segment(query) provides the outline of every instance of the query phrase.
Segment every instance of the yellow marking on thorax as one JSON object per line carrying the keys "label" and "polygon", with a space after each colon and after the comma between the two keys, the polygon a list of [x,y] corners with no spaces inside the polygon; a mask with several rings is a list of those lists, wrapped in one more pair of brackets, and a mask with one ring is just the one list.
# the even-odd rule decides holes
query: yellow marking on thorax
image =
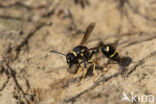
{"label": "yellow marking on thorax", "polygon": [[83,53],[81,53],[81,56],[83,56]]}
{"label": "yellow marking on thorax", "polygon": [[114,57],[116,55],[117,51],[115,49],[115,52],[109,57]]}
{"label": "yellow marking on thorax", "polygon": [[107,54],[109,51],[109,46],[107,46],[106,48]]}
{"label": "yellow marking on thorax", "polygon": [[78,56],[77,55],[73,50],[72,54],[73,52],[74,56]]}

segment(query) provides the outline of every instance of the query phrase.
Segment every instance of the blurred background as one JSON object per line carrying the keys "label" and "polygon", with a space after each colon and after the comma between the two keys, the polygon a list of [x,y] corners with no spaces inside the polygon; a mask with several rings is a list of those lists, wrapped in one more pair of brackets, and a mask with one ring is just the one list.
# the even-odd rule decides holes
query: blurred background
{"label": "blurred background", "polygon": [[[124,91],[129,97],[133,91],[137,95],[152,95],[156,97],[156,33],[156,0],[10,0],[0,0],[0,103],[3,104],[81,104],[122,104],[120,103],[128,104],[133,103],[128,101],[122,101],[123,93]],[[121,57],[128,57],[132,60],[126,67],[123,74],[118,73],[121,67],[117,64],[110,63],[107,67],[105,66],[107,59],[102,54],[98,54],[98,65],[104,67],[101,69],[96,71],[94,83],[92,75],[87,75],[83,81],[79,82],[79,77],[82,75],[74,75],[67,72],[68,66],[65,57],[54,53],[50,53],[51,50],[55,50],[66,54],[71,51],[75,46],[79,45],[82,38],[87,27],[91,22],[95,22],[96,24],[94,29],[85,45],[89,48],[97,46],[100,41],[107,44],[114,43]],[[136,96],[137,102],[141,102]],[[147,104],[147,102],[142,102],[143,104]]]}

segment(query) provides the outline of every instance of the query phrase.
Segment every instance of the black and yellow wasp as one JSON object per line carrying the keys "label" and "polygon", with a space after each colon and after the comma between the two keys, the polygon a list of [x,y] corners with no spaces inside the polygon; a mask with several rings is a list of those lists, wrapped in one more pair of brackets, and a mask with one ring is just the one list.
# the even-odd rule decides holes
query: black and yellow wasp
{"label": "black and yellow wasp", "polygon": [[[106,57],[111,59],[115,61],[117,61],[118,53],[113,46],[101,44],[99,46],[92,48],[88,49],[84,44],[87,40],[95,25],[95,23],[91,23],[87,28],[83,37],[79,45],[74,48],[73,51],[66,54],[64,54],[60,52],[54,51],[49,51],[51,52],[59,54],[66,56],[66,59],[69,66],[69,68],[68,72],[75,73],[79,72],[78,73],[82,70],[81,65],[83,63],[84,63],[85,71],[82,77],[82,79],[84,78],[88,71],[87,67],[86,69],[86,64],[88,63],[92,63],[93,65],[93,75],[95,71],[95,62],[91,59],[94,54],[100,52],[100,51],[103,52],[103,53]],[[77,72],[74,72],[70,71],[70,68],[75,65],[76,65],[78,70],[75,71]]]}

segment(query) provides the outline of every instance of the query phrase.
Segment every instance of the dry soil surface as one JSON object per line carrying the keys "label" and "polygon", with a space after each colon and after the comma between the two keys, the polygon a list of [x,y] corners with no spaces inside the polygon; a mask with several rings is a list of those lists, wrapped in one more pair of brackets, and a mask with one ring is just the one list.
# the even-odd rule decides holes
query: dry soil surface
{"label": "dry soil surface", "polygon": [[[135,103],[148,104],[146,103],[154,104],[152,96],[156,98],[156,0],[89,0],[88,2],[85,0],[78,0],[85,3],[84,7],[78,3],[76,4],[74,0],[1,0],[0,3],[0,104],[98,104],[130,104]],[[94,29],[85,45],[89,48],[95,47],[101,41],[107,44],[113,42],[120,55],[124,59],[122,65],[112,62],[106,66],[108,59],[101,54],[102,53],[97,54],[97,60],[94,56],[92,59],[98,64],[95,73],[95,80],[93,77],[92,73],[88,73],[86,77],[80,82],[83,71],[78,74],[71,74],[67,71],[68,67],[65,56],[49,52],[52,50],[56,50],[65,54],[71,51],[75,46],[79,45],[82,38],[87,27],[91,22],[95,22],[96,24]],[[129,100],[122,100],[124,94],[128,96]],[[93,66],[87,65],[91,70]],[[135,100],[130,98],[135,97]]]}

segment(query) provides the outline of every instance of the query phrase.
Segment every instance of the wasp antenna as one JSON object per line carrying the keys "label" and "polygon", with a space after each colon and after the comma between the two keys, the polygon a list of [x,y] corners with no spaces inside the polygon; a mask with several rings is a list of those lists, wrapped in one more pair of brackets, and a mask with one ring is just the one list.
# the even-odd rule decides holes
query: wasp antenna
{"label": "wasp antenna", "polygon": [[56,51],[52,51],[54,50],[50,51],[51,52],[59,54],[66,56],[66,54]]}

